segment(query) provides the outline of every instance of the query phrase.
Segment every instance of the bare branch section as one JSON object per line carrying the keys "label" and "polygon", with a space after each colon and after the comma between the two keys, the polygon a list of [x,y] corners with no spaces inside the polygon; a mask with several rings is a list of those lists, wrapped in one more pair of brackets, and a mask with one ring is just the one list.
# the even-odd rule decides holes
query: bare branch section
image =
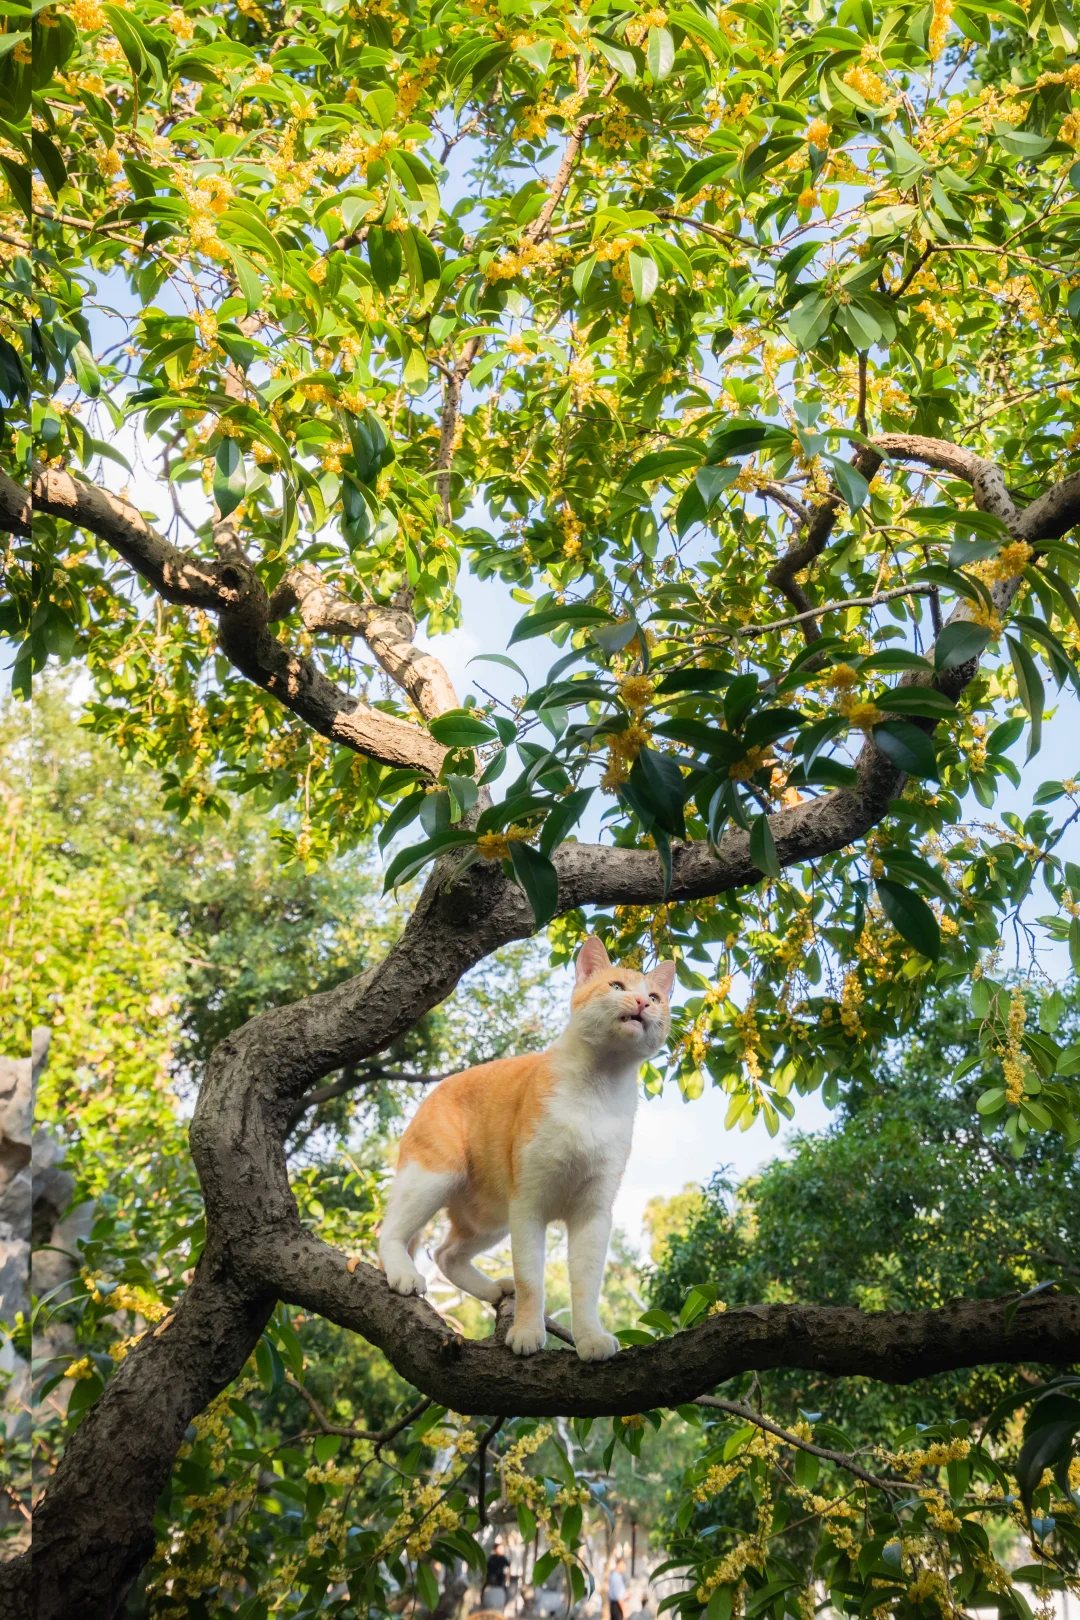
{"label": "bare branch section", "polygon": [[393,1295],[381,1273],[361,1263],[350,1275],[344,1255],[320,1243],[297,1226],[293,1238],[264,1244],[256,1260],[265,1281],[288,1302],[310,1309],[374,1342],[410,1383],[456,1411],[473,1414],[595,1416],[623,1415],[687,1403],[743,1372],[782,1367],[835,1376],[866,1376],[897,1386],[955,1369],[1022,1360],[1066,1364],[1080,1356],[1080,1299],[1047,1294],[1022,1303],[1011,1322],[1006,1320],[1008,1299],[960,1301],[934,1311],[865,1313],[849,1307],[778,1304],[728,1310],[672,1337],[623,1351],[607,1363],[584,1363],[560,1351],[544,1351],[524,1362],[490,1340],[464,1340],[423,1300]]}
{"label": "bare branch section", "polygon": [[27,537],[32,535],[32,505],[29,493],[0,469],[0,531]]}
{"label": "bare branch section", "polygon": [[[884,434],[858,449],[851,464],[869,483],[887,459],[915,461],[968,482],[978,509],[1000,518],[1019,535],[1018,515],[1001,470],[993,463],[953,443],[919,435]],[[817,559],[827,545],[844,502],[838,492],[831,493],[804,514],[779,486],[767,486],[764,492],[780,502],[799,522],[804,533],[771,568],[767,580],[785,596],[805,623],[804,635],[808,643],[820,638],[822,631],[811,614],[812,604],[795,576]],[[1070,511],[1078,512],[1057,533],[1063,533],[1080,517],[1080,478],[1076,478],[1077,490],[1071,497],[1057,495],[1071,480],[1046,497],[1059,496],[1054,510],[1057,521],[1064,521]],[[1054,538],[1040,514],[1032,522],[1044,538]]]}
{"label": "bare branch section", "polygon": [[[603,116],[603,106],[582,115],[572,128],[556,173],[551,183],[547,198],[541,210],[525,231],[525,241],[536,243],[542,240],[570,183],[590,127]],[[606,101],[618,82],[619,74],[614,70],[604,83],[600,93],[601,102]],[[577,62],[579,91],[585,87],[585,70],[579,56]]]}
{"label": "bare branch section", "polygon": [[429,720],[459,705],[455,690],[440,660],[414,646],[416,621],[402,608],[357,603],[334,589],[311,563],[292,569],[270,599],[269,616],[273,621],[297,606],[303,623],[310,633],[364,637],[384,672],[409,695],[420,715]]}
{"label": "bare branch section", "polygon": [[[269,631],[270,605],[260,579],[241,554],[215,562],[172,545],[131,504],[58,468],[35,470],[32,487],[34,509],[68,521],[108,543],[166,601],[218,614],[220,648],[240,672],[276,697],[322,736],[386,765],[416,769],[437,777],[445,751],[425,729],[361,703],[323,674],[310,659],[292,650]],[[403,647],[391,638],[401,627],[386,626],[385,656],[420,689],[430,680],[422,654],[411,664]]]}

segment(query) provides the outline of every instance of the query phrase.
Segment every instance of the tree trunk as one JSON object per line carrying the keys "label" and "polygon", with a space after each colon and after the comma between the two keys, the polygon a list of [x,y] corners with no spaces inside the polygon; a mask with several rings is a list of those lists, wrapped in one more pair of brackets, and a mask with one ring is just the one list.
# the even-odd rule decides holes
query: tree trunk
{"label": "tree trunk", "polygon": [[134,1580],[154,1551],[153,1515],[189,1423],[216,1395],[236,1378],[253,1350],[275,1304],[271,1296],[243,1296],[230,1272],[206,1251],[175,1313],[147,1333],[119,1367],[72,1437],[34,1517],[32,1550],[0,1567],[0,1617],[41,1620],[115,1620]]}

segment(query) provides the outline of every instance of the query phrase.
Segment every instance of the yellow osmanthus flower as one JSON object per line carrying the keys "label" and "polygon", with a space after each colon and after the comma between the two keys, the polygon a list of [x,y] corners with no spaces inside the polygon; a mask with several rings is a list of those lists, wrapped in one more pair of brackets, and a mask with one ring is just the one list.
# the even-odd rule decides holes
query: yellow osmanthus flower
{"label": "yellow osmanthus flower", "polygon": [[503,832],[490,832],[479,835],[476,846],[484,860],[493,861],[508,859],[512,842],[526,842],[531,835],[530,830],[519,826],[510,826]]}
{"label": "yellow osmanthus flower", "polygon": [[608,765],[601,780],[601,787],[606,791],[614,791],[628,779],[630,768],[643,747],[647,746],[650,738],[649,729],[637,720],[623,731],[612,735],[608,744]]}
{"label": "yellow osmanthus flower", "polygon": [[818,202],[818,193],[812,186],[808,186],[800,193],[797,203],[799,209],[809,211],[816,207]]}
{"label": "yellow osmanthus flower", "polygon": [[750,748],[743,760],[737,762],[729,767],[729,775],[732,780],[746,781],[753,777],[757,771],[774,762],[768,745]]}
{"label": "yellow osmanthus flower", "polygon": [[814,118],[808,127],[806,134],[807,142],[824,151],[828,145],[830,132],[827,122],[820,118]]}
{"label": "yellow osmanthus flower", "polygon": [[932,61],[936,61],[943,52],[950,25],[950,21],[953,8],[953,0],[934,0],[933,15],[929,30],[928,38],[929,54]]}
{"label": "yellow osmanthus flower", "polygon": [[872,105],[879,106],[885,101],[887,93],[886,84],[878,75],[861,63],[855,63],[843,74],[843,81]]}
{"label": "yellow osmanthus flower", "polygon": [[193,39],[195,29],[194,20],[188,17],[182,9],[174,8],[169,14],[167,20],[167,26],[177,40],[183,43],[189,42]]}
{"label": "yellow osmanthus flower", "polygon": [[65,1368],[63,1376],[68,1379],[78,1381],[91,1378],[94,1374],[94,1369],[91,1359],[87,1356],[71,1363]]}
{"label": "yellow osmanthus flower", "polygon": [[73,0],[68,13],[79,32],[86,33],[98,31],[107,25],[105,15],[98,0]]}
{"label": "yellow osmanthus flower", "polygon": [[852,726],[865,731],[885,718],[884,712],[874,704],[870,702],[853,703],[846,711],[846,717]]}
{"label": "yellow osmanthus flower", "polygon": [[619,695],[626,707],[639,713],[644,711],[651,703],[655,690],[653,681],[644,675],[627,675],[621,680],[619,686]]}

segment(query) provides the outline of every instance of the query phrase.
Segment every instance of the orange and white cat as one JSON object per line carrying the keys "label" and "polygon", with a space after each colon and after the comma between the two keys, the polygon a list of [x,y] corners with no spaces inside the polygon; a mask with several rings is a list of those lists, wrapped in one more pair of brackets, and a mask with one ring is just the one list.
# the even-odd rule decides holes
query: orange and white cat
{"label": "orange and white cat", "polygon": [[[613,1202],[629,1156],[641,1065],[660,1051],[668,1034],[675,962],[663,961],[649,974],[612,966],[602,941],[590,936],[578,955],[569,1026],[548,1051],[479,1065],[443,1080],[421,1105],[404,1135],[380,1237],[380,1259],[391,1289],[402,1294],[424,1294],[427,1284],[411,1258],[422,1230],[441,1208],[449,1212],[450,1232],[435,1257],[442,1274],[464,1291],[495,1305],[506,1294],[515,1294],[515,1319],[506,1341],[515,1353],[527,1356],[543,1348],[546,1229],[552,1221],[566,1222],[574,1339],[581,1359],[603,1360],[617,1353],[619,1342],[600,1325],[598,1305],[611,1228]],[[502,1241],[510,1232],[514,1277],[491,1280],[474,1267],[473,1258]]]}

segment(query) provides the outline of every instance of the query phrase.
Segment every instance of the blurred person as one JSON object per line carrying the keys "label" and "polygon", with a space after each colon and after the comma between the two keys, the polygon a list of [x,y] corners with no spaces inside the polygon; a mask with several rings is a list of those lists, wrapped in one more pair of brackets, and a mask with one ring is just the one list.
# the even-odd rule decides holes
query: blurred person
{"label": "blurred person", "polygon": [[610,1620],[624,1620],[624,1611],[623,1604],[627,1594],[627,1585],[625,1575],[626,1565],[625,1558],[619,1557],[609,1576],[607,1591]]}

